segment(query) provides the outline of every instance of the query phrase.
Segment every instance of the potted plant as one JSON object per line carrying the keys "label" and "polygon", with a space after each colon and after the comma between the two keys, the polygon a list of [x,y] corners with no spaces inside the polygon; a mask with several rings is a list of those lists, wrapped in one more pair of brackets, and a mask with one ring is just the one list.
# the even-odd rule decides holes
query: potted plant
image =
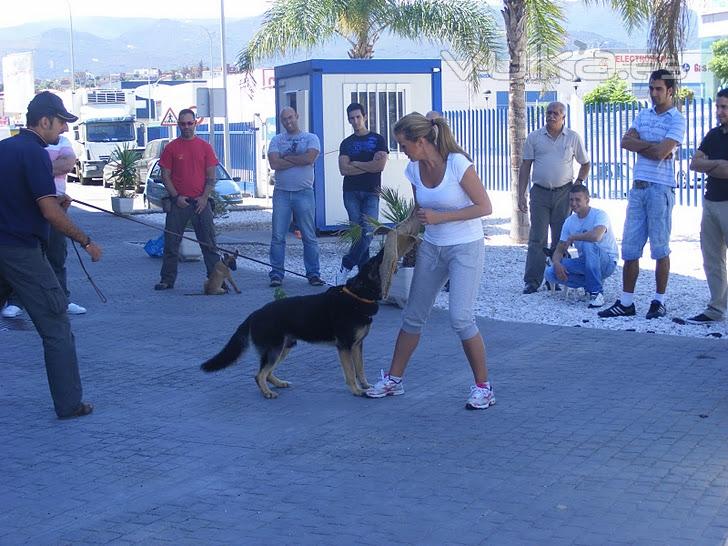
{"label": "potted plant", "polygon": [[112,153],[109,161],[113,168],[110,178],[112,182],[116,195],[111,197],[112,210],[117,213],[124,214],[130,214],[133,209],[133,204],[135,191],[136,173],[137,168],[136,163],[140,157],[139,152],[125,144],[123,147],[117,146]]}
{"label": "potted plant", "polygon": [[[403,307],[407,300],[412,280],[418,244],[417,240],[397,261],[397,268],[390,285],[383,281],[383,291],[388,294],[383,301]],[[403,226],[407,223],[416,222],[415,231],[421,231],[421,227],[417,221],[411,218],[414,208],[414,201],[399,194],[398,190],[389,187],[385,187],[380,190],[380,197],[385,206],[382,212],[383,220],[396,226]],[[341,242],[349,245],[361,238],[361,227],[357,224],[352,224],[339,234]],[[369,218],[369,223],[373,226],[375,235],[389,235],[393,230],[382,222]],[[395,240],[407,241],[409,247],[412,237],[405,235],[397,236],[392,234]],[[400,248],[389,249],[394,255],[395,251],[399,257]],[[393,241],[394,247],[398,247],[398,242]],[[387,254],[387,244],[385,244],[385,257]]]}
{"label": "potted plant", "polygon": [[[409,295],[416,259],[418,244],[416,243],[399,259],[396,272],[392,278],[388,293],[385,302],[392,303],[400,307],[404,307]],[[414,200],[401,196],[397,190],[389,187],[383,187],[380,193],[381,198],[385,205],[382,215],[385,220],[398,225],[404,224],[412,215],[414,208]]]}

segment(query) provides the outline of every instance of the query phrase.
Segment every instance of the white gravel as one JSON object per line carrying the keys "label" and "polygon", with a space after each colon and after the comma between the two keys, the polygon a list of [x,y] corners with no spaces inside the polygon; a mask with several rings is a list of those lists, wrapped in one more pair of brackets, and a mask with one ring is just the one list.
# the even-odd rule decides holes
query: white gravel
{"label": "white gravel", "polygon": [[[476,315],[498,320],[644,332],[697,337],[728,337],[728,326],[725,322],[711,326],[677,324],[672,318],[684,318],[702,312],[709,296],[702,265],[699,237],[701,208],[675,205],[673,217],[671,272],[666,301],[669,317],[653,320],[644,318],[655,288],[654,277],[654,262],[649,257],[649,244],[645,249],[635,295],[638,317],[603,319],[597,318],[597,310],[588,309],[586,300],[566,297],[565,292],[549,293],[543,289],[532,295],[522,295],[526,245],[513,244],[510,239],[510,194],[506,192],[490,192],[495,212],[484,221],[485,234],[485,270],[476,306]],[[232,211],[227,218],[215,220],[221,230],[270,230],[270,210]],[[332,237],[320,238],[321,274],[324,279],[333,282],[345,249]],[[619,244],[627,202],[592,199],[592,206],[606,210],[609,215]],[[303,272],[301,242],[292,238],[287,249],[286,264],[288,269]],[[621,265],[610,278],[605,281],[604,294],[608,306],[621,296]],[[257,259],[268,261],[268,245],[264,242],[239,246],[241,252]],[[240,258],[238,266],[268,272],[266,267]],[[442,292],[435,305],[445,309],[449,306],[447,292]],[[140,216],[154,223],[163,223],[163,215]],[[250,200],[255,203],[265,205],[265,200]]]}

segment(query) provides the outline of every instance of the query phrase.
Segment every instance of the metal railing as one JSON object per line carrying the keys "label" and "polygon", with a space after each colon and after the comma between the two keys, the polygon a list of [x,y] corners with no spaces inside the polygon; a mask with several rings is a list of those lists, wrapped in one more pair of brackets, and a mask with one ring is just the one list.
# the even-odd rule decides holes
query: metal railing
{"label": "metal railing", "polygon": [[[632,174],[636,155],[621,148],[621,138],[630,126],[640,108],[647,107],[646,102],[622,105],[601,104],[584,107],[584,115],[581,121],[573,119],[572,112],[567,110],[567,126],[576,128],[575,123],[582,123],[581,131],[591,159],[591,169],[587,183],[594,196],[610,199],[623,199],[627,197],[632,183]],[[470,154],[487,190],[510,190],[510,160],[508,138],[508,107],[497,107],[488,109],[448,111],[444,113],[458,142]],[[674,152],[676,180],[676,203],[694,206],[701,206],[704,183],[704,175],[689,170],[689,162],[704,136],[716,123],[712,99],[685,101],[682,111],[686,119],[686,132],[684,141]],[[545,106],[527,106],[527,133],[545,124]]]}
{"label": "metal railing", "polygon": [[[240,176],[239,184],[244,192],[255,195],[257,176],[257,162],[256,145],[257,131],[253,122],[230,123],[230,158],[231,164],[226,167],[232,177]],[[224,157],[223,150],[223,124],[215,124],[215,141],[213,147],[218,158]],[[148,128],[148,140],[169,137],[169,131],[167,127],[153,126]],[[197,127],[196,134],[209,143],[210,139],[209,127],[206,123]],[[137,132],[137,139],[139,143],[144,143],[144,136],[143,129],[139,128]]]}

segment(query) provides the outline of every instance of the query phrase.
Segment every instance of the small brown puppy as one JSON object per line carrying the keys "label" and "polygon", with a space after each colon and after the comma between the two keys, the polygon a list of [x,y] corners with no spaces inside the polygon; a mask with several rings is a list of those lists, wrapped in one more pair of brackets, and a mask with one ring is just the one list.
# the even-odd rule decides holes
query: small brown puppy
{"label": "small brown puppy", "polygon": [[237,269],[236,260],[236,256],[225,253],[222,260],[216,264],[211,274],[204,284],[203,290],[205,295],[220,295],[224,294],[228,291],[223,287],[226,280],[232,286],[236,293],[240,294],[241,292],[236,285],[230,272]]}

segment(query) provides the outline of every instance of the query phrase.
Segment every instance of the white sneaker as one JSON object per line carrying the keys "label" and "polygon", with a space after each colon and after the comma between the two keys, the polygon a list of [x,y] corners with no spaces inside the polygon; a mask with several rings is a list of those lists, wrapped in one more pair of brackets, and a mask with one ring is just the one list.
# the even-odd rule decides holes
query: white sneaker
{"label": "white sneaker", "polygon": [[380,370],[381,379],[373,386],[366,390],[366,396],[372,398],[381,398],[387,396],[395,396],[404,394],[403,383],[402,379],[398,382],[392,380],[388,374],[384,374],[383,370]]}
{"label": "white sneaker", "polygon": [[348,279],[352,269],[348,269],[342,266],[336,275],[335,284],[337,286],[345,285]]}
{"label": "white sneaker", "polygon": [[2,317],[7,318],[13,318],[17,317],[23,313],[23,309],[17,306],[11,304],[4,307],[1,312]]}
{"label": "white sneaker", "polygon": [[605,303],[604,295],[600,292],[596,293],[590,294],[588,308],[597,308],[602,307]]}
{"label": "white sneaker", "polygon": [[486,383],[486,387],[479,387],[476,385],[471,386],[470,394],[466,403],[466,409],[475,410],[486,409],[492,405],[494,405],[496,401],[494,395],[493,389],[490,383]]}
{"label": "white sneaker", "polygon": [[83,307],[74,303],[69,303],[67,309],[67,313],[73,315],[79,315],[84,314],[88,311]]}

